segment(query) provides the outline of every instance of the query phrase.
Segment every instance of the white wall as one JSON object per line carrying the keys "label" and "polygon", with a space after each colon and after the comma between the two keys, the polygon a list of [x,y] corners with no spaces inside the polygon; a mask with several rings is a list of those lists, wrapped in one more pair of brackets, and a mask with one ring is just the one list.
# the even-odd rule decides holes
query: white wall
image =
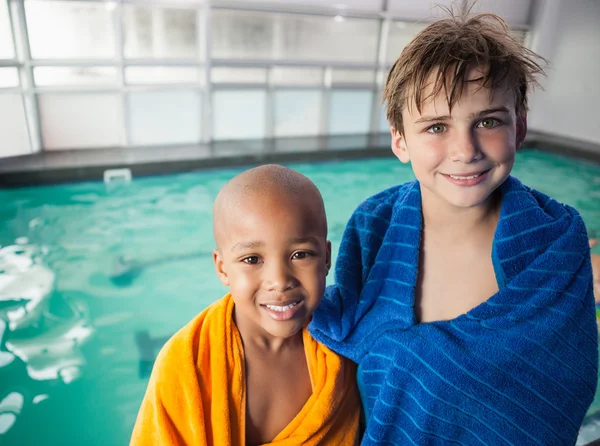
{"label": "white wall", "polygon": [[31,150],[27,132],[27,126],[25,118],[25,112],[20,94],[0,94],[0,158],[4,157],[30,154]]}
{"label": "white wall", "polygon": [[544,91],[539,90],[535,92],[530,105],[529,126],[530,130],[536,130],[600,144],[600,0],[544,0],[542,7],[535,15],[532,49],[550,60],[551,64],[547,71],[549,76],[543,81]]}

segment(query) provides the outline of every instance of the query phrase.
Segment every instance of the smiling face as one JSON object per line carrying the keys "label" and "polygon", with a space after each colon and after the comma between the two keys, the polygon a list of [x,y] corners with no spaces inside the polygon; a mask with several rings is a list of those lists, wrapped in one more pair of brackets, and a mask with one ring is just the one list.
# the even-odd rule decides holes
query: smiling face
{"label": "smiling face", "polygon": [[287,338],[299,332],[308,321],[321,301],[330,264],[331,247],[326,238],[327,230],[322,204],[319,197],[312,200],[304,196],[272,188],[258,192],[252,192],[228,206],[229,212],[214,223],[219,225],[218,249],[213,255],[217,273],[223,284],[229,287],[235,303],[235,315],[238,328],[254,335],[270,338]]}
{"label": "smiling face", "polygon": [[460,208],[469,208],[486,205],[492,194],[508,177],[514,164],[515,153],[523,141],[526,133],[526,116],[517,117],[514,93],[504,88],[498,88],[492,91],[475,80],[482,76],[482,69],[476,68],[469,73],[469,82],[465,83],[461,96],[450,112],[444,92],[424,102],[420,113],[414,105],[403,110],[404,130],[402,134],[392,128],[392,150],[403,163],[411,162],[414,173],[421,185],[423,206],[436,207],[440,206]]}

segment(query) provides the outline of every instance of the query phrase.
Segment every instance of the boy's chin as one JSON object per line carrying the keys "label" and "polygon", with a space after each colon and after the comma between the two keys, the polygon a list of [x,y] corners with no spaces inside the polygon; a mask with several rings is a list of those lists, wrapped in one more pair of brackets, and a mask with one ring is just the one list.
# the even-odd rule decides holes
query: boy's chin
{"label": "boy's chin", "polygon": [[464,209],[469,209],[487,205],[490,199],[491,194],[486,194],[488,195],[469,197],[453,197],[446,201],[452,205],[457,208]]}
{"label": "boy's chin", "polygon": [[439,189],[432,191],[437,198],[438,204],[450,205],[451,206],[460,209],[469,209],[488,205],[493,198],[494,198],[499,186],[487,184],[487,185],[476,186],[472,188],[463,190],[457,190],[452,187],[444,187],[443,189]]}
{"label": "boy's chin", "polygon": [[286,321],[282,322],[270,321],[268,325],[263,327],[272,337],[276,338],[285,339],[290,338],[296,335],[302,331],[304,324],[297,321]]}

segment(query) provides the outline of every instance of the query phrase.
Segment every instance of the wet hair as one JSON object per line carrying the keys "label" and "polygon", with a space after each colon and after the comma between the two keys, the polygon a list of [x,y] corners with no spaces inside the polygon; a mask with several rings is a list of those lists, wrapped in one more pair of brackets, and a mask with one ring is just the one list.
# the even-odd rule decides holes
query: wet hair
{"label": "wet hair", "polygon": [[[498,88],[502,87],[514,93],[517,114],[526,113],[528,109],[527,98],[530,85],[539,85],[535,76],[544,73],[542,66],[546,61],[517,40],[504,20],[495,14],[485,13],[470,15],[469,11],[463,14],[456,14],[450,9],[444,8],[450,17],[432,23],[419,33],[403,50],[388,74],[382,100],[386,103],[386,115],[390,126],[403,133],[402,111],[415,105],[420,114],[424,102],[444,92],[450,111],[460,98],[466,82],[477,82],[482,86],[490,88],[491,92]],[[469,79],[470,71],[476,67],[481,68],[482,76],[475,79]],[[428,81],[433,88],[426,89]],[[426,96],[425,91],[431,91]]]}

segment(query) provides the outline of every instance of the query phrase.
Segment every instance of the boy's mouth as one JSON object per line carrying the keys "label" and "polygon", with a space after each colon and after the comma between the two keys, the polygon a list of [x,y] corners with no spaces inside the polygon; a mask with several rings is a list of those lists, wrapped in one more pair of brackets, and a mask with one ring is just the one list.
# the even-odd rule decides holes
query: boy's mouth
{"label": "boy's mouth", "polygon": [[454,174],[443,174],[448,180],[454,184],[461,186],[472,186],[478,184],[486,178],[488,173],[491,169],[477,172],[472,172],[458,175]]}
{"label": "boy's mouth", "polygon": [[288,310],[292,308],[298,304],[298,302],[295,302],[288,305],[283,306],[275,305],[269,305],[267,304],[264,306],[271,310],[279,312],[283,312]]}
{"label": "boy's mouth", "polygon": [[262,304],[260,305],[271,318],[278,321],[285,321],[291,319],[296,313],[303,305],[303,300],[298,300],[279,304]]}

